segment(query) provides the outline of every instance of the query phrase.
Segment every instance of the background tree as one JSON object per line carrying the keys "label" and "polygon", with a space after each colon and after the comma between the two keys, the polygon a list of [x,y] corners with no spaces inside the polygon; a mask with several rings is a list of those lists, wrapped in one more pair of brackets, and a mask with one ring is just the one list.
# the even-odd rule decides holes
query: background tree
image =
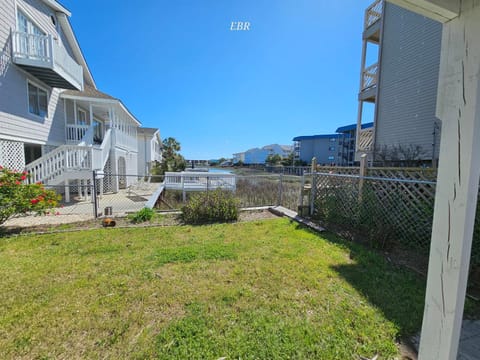
{"label": "background tree", "polygon": [[276,165],[280,163],[282,159],[280,155],[278,154],[269,154],[266,159],[266,163],[269,165]]}
{"label": "background tree", "polygon": [[179,152],[181,149],[181,145],[176,139],[172,137],[168,137],[162,141],[162,163],[156,163],[152,168],[152,175],[162,175],[166,172],[176,172],[185,170],[187,164],[185,159]]}
{"label": "background tree", "polygon": [[288,156],[282,159],[281,164],[284,166],[292,166],[294,163],[294,153],[292,152],[290,152]]}

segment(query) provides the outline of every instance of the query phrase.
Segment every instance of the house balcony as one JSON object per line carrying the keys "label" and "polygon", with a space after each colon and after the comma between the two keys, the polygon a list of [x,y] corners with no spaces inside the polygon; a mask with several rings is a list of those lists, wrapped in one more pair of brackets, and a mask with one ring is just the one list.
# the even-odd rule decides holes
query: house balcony
{"label": "house balcony", "polygon": [[51,35],[39,35],[13,31],[12,34],[12,56],[13,62],[49,86],[65,89],[78,90],[83,90],[83,68],[72,59],[65,49],[56,42]]}
{"label": "house balcony", "polygon": [[380,40],[380,30],[381,26],[380,25],[383,12],[383,0],[377,0],[367,8],[365,12],[364,26],[363,39],[373,42],[378,44]]}
{"label": "house balcony", "polygon": [[359,94],[359,100],[369,102],[375,102],[379,68],[379,64],[376,63],[364,69],[362,73],[361,86],[361,90]]}
{"label": "house balcony", "polygon": [[357,151],[362,152],[371,152],[373,149],[374,143],[373,132],[373,128],[367,128],[369,129],[364,129],[359,132],[357,142]]}

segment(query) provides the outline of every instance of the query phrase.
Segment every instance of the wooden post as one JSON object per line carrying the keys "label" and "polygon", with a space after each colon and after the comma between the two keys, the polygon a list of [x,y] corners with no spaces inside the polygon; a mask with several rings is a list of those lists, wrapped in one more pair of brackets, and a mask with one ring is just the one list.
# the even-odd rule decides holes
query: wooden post
{"label": "wooden post", "polygon": [[444,25],[437,104],[437,115],[442,121],[442,134],[433,226],[424,314],[419,355],[420,360],[456,360],[462,321],[477,200],[480,169],[480,66],[478,61],[480,57],[480,3],[476,0],[463,0],[460,15]]}
{"label": "wooden post", "polygon": [[65,202],[68,203],[70,202],[70,193],[69,184],[69,180],[65,180]]}
{"label": "wooden post", "polygon": [[360,203],[362,201],[362,197],[364,182],[364,177],[366,176],[367,166],[367,155],[368,154],[364,153],[360,156],[360,161],[359,180],[359,192],[358,199]]}

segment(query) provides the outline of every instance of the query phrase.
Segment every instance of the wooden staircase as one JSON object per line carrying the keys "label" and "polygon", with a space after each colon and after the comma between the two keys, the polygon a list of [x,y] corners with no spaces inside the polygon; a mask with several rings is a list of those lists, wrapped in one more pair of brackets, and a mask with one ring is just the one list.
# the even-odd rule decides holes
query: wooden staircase
{"label": "wooden staircase", "polygon": [[69,180],[80,180],[91,179],[93,170],[102,171],[109,157],[111,145],[111,130],[109,129],[105,134],[104,138],[100,146],[91,144],[87,146],[84,141],[79,145],[62,145],[38,159],[28,164],[25,169],[30,175],[30,182],[35,183],[39,182],[50,185],[59,185]]}

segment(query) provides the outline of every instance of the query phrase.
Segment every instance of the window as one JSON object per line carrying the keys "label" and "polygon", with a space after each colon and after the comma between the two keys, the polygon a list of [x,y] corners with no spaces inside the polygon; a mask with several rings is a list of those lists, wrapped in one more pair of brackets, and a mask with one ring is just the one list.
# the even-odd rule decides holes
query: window
{"label": "window", "polygon": [[336,142],[336,138],[330,138],[330,142]]}
{"label": "window", "polygon": [[335,151],[335,146],[330,146],[329,149],[329,151]]}
{"label": "window", "polygon": [[29,112],[33,114],[37,115],[41,117],[45,117],[48,116],[48,96],[46,91],[36,86],[29,82],[28,83],[28,94]]}
{"label": "window", "polygon": [[331,160],[335,160],[335,157],[334,156],[330,156],[329,155],[328,160],[333,161]]}

